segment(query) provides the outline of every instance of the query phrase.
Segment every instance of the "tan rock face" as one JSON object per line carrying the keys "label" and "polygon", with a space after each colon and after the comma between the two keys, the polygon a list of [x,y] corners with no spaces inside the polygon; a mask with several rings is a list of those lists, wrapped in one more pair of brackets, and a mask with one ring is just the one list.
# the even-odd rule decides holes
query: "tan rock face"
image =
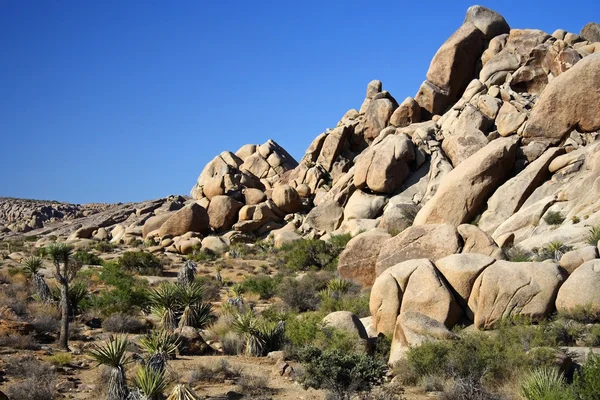
{"label": "tan rock face", "polygon": [[350,197],[344,209],[344,220],[357,219],[373,219],[380,215],[386,202],[386,198],[382,196],[365,193],[357,189]]}
{"label": "tan rock face", "polygon": [[296,189],[288,185],[281,185],[274,188],[271,197],[276,206],[280,209],[287,214],[293,213],[298,211],[301,209],[302,205],[300,197]]}
{"label": "tan rock face", "polygon": [[558,292],[556,299],[556,307],[559,312],[569,312],[581,307],[590,307],[592,312],[600,313],[600,279],[600,260],[591,260],[578,267],[567,279]]}
{"label": "tan rock face", "polygon": [[478,5],[470,6],[467,12],[464,22],[471,22],[484,33],[486,39],[489,40],[499,35],[509,33],[510,31],[510,27],[502,15],[488,8]]}
{"label": "tan rock face", "polygon": [[484,34],[472,22],[465,22],[439,49],[432,60],[427,75],[428,85],[423,84],[415,99],[426,115],[441,115],[446,108],[457,100],[473,77],[477,63],[483,51]]}
{"label": "tan rock face", "polygon": [[442,144],[442,148],[455,167],[487,145],[489,141],[485,135],[480,130],[469,130],[462,133],[463,134],[450,135],[443,140]]}
{"label": "tan rock face", "polygon": [[554,144],[559,143],[572,129],[576,129],[580,132],[592,132],[600,129],[600,113],[597,106],[600,102],[600,54],[593,54],[584,58],[571,68],[550,82],[543,92],[531,113],[530,118],[523,132],[523,136],[526,142],[535,141],[544,141]]}
{"label": "tan rock face", "polygon": [[418,210],[417,206],[413,204],[398,204],[394,205],[388,204],[383,213],[379,227],[391,233],[395,234],[400,233],[411,226],[414,218]]}
{"label": "tan rock face", "polygon": [[389,120],[390,125],[397,127],[405,127],[411,124],[420,122],[420,118],[421,112],[419,104],[411,97],[407,97],[393,113]]}
{"label": "tan rock face", "polygon": [[368,144],[373,141],[388,124],[389,120],[398,104],[388,98],[375,98],[370,103],[365,114],[365,127],[363,135]]}
{"label": "tan rock face", "polygon": [[580,36],[584,38],[586,40],[593,43],[594,42],[600,42],[600,24],[592,22],[590,22],[583,27],[580,33]]}
{"label": "tan rock face", "polygon": [[518,111],[513,105],[508,102],[504,102],[498,113],[496,120],[496,124],[498,132],[502,136],[508,136],[517,132],[518,128],[525,122],[527,115]]}
{"label": "tan rock face", "polygon": [[255,205],[260,203],[266,200],[266,196],[264,192],[258,189],[254,188],[246,188],[243,192],[245,200],[246,205]]}
{"label": "tan rock face", "polygon": [[359,318],[354,314],[348,311],[339,311],[328,314],[322,321],[324,326],[345,331],[357,339],[367,340],[368,338],[365,328]]}
{"label": "tan rock face", "polygon": [[[158,229],[174,214],[170,212],[169,213],[165,213],[154,216],[149,218],[144,224],[142,230],[142,237],[145,238],[147,237],[149,233]],[[122,238],[125,233],[124,227],[121,232],[121,229],[112,232],[113,238],[118,235]]]}
{"label": "tan rock face", "polygon": [[193,202],[192,204],[183,208],[176,212],[161,225],[159,231],[159,236],[162,237],[166,235],[179,236],[189,232],[196,232],[205,233],[209,230],[208,215],[205,209]]}
{"label": "tan rock face", "polygon": [[401,262],[413,259],[427,258],[438,259],[458,252],[462,245],[460,237],[455,228],[447,224],[435,225],[414,226],[405,230],[404,232],[383,242],[376,264],[376,274],[379,276],[387,269]]}
{"label": "tan rock face", "polygon": [[589,245],[576,250],[570,251],[564,254],[560,259],[560,264],[570,275],[580,266],[588,261],[595,260],[598,256],[598,251],[597,246]]}
{"label": "tan rock face", "polygon": [[359,284],[364,287],[368,287],[372,286],[376,278],[375,267],[378,255],[383,242],[392,237],[391,235],[382,229],[374,229],[360,234],[351,239],[346,246],[344,250],[340,255],[337,269],[341,277],[345,279],[349,279]]}
{"label": "tan rock face", "polygon": [[504,255],[502,251],[491,237],[478,227],[470,224],[462,224],[457,227],[457,230],[463,241],[462,253],[474,253],[486,255],[494,258],[495,259],[504,259]]}
{"label": "tan rock face", "polygon": [[218,232],[222,232],[230,229],[237,220],[238,212],[243,206],[243,204],[227,196],[216,196],[211,201],[208,208],[208,215],[210,222],[210,226]]}
{"label": "tan rock face", "polygon": [[348,138],[352,131],[347,127],[335,127],[325,138],[320,152],[317,161],[325,170],[330,171],[335,160],[347,143]]}
{"label": "tan rock face", "polygon": [[484,203],[490,195],[506,178],[511,172],[516,156],[517,140],[513,138],[501,138],[493,141],[464,161],[444,177],[435,195],[421,209],[415,218],[414,225],[419,225],[447,223],[457,226],[461,224],[470,222],[481,210]]}
{"label": "tan rock face", "polygon": [[503,318],[518,315],[524,315],[536,320],[548,315],[554,308],[554,303],[558,290],[564,279],[560,267],[553,263],[545,263],[534,262],[516,263],[504,261],[497,261],[482,272],[475,282],[468,301],[468,307],[474,312],[474,324],[479,329],[491,329]]}
{"label": "tan rock face", "polygon": [[327,200],[312,209],[307,216],[306,221],[309,226],[319,231],[331,232],[338,228],[344,215],[344,209],[334,200]]}
{"label": "tan rock face", "polygon": [[392,134],[384,138],[380,142],[375,143],[363,152],[356,164],[354,178],[354,185],[360,189],[368,188],[377,193],[392,193],[399,188],[410,173],[410,171],[408,163],[414,160],[415,156],[413,145],[409,138],[405,135],[396,135]]}

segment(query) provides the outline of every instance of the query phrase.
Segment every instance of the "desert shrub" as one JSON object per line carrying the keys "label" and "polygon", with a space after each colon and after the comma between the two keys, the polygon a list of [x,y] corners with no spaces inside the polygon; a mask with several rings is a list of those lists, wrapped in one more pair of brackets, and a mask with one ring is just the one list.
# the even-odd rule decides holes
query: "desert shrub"
{"label": "desert shrub", "polygon": [[220,359],[216,360],[207,361],[197,367],[191,371],[188,383],[191,385],[195,385],[199,383],[219,383],[228,380],[237,380],[242,374],[241,368],[231,365],[226,359]]}
{"label": "desert shrub", "polygon": [[208,249],[203,249],[200,247],[195,247],[190,255],[187,256],[188,259],[197,262],[208,262],[216,260],[219,257],[214,252]]}
{"label": "desert shrub", "polygon": [[421,346],[413,347],[409,348],[407,355],[407,367],[420,377],[431,375],[436,375],[443,374],[451,347],[450,343],[439,341],[424,342]]}
{"label": "desert shrub", "polygon": [[551,225],[559,225],[563,223],[565,219],[565,218],[562,214],[562,213],[555,211],[548,211],[544,217],[544,221],[548,224]]}
{"label": "desert shrub", "polygon": [[538,368],[525,377],[520,386],[520,394],[527,400],[566,400],[572,398],[572,393],[569,387],[568,389],[563,378],[556,368]]}
{"label": "desert shrub", "polygon": [[586,346],[593,347],[599,347],[600,345],[600,325],[594,325],[589,328],[589,329],[584,338],[584,343]]}
{"label": "desert shrub", "polygon": [[301,378],[301,382],[304,387],[309,387],[328,390],[339,399],[350,399],[353,393],[369,391],[373,386],[382,383],[386,368],[385,365],[365,354],[350,354],[337,350],[327,350],[323,351],[315,347],[307,347],[300,356],[305,369],[304,374]]}
{"label": "desert shrub", "polygon": [[73,358],[71,353],[61,352],[62,353],[57,353],[53,355],[49,356],[46,357],[46,361],[53,365],[63,367],[69,365],[72,361]]}
{"label": "desert shrub", "polygon": [[250,398],[258,398],[267,394],[271,391],[268,386],[268,381],[267,377],[263,376],[254,375],[246,373],[242,373],[242,374],[238,380],[237,383],[239,390],[244,396],[248,396]]}
{"label": "desert shrub", "polygon": [[585,363],[580,370],[576,373],[573,386],[574,386],[575,398],[578,400],[587,400],[600,399],[600,356],[593,354],[591,351]]}
{"label": "desert shrub", "polygon": [[370,315],[369,303],[370,295],[370,291],[365,291],[361,292],[361,287],[350,281],[336,278],[329,281],[326,288],[319,293],[321,300],[319,310],[326,313],[338,311],[349,311],[355,314],[360,318],[365,317]]}
{"label": "desert shrub", "polygon": [[58,333],[60,329],[60,320],[53,315],[40,315],[35,317],[31,323],[37,332],[42,333]]}
{"label": "desert shrub", "polygon": [[546,260],[551,259],[558,261],[562,256],[566,252],[571,250],[572,248],[563,244],[562,242],[558,241],[552,241],[541,248],[537,250],[537,254],[535,258],[536,261],[542,261]]}
{"label": "desert shrub", "polygon": [[596,246],[600,240],[600,226],[591,227],[589,233],[586,238],[588,244]]}
{"label": "desert shrub", "polygon": [[450,381],[445,387],[439,398],[441,400],[503,400],[500,396],[492,393],[479,383],[466,379],[458,379]]}
{"label": "desert shrub", "polygon": [[[82,281],[76,281],[70,285],[68,295],[68,299],[70,306],[71,316],[76,316],[83,309],[87,309],[90,305],[89,292],[86,284]],[[59,303],[61,298],[61,294],[60,287],[55,286],[50,289],[51,298],[57,303]]]}
{"label": "desert shrub", "polygon": [[277,277],[274,278],[263,274],[258,275],[253,277],[249,277],[245,279],[242,283],[242,287],[245,292],[257,293],[260,297],[260,299],[270,299],[275,295],[277,291],[277,287],[281,279]]}
{"label": "desert shrub", "polygon": [[582,220],[577,216],[573,216],[572,218],[571,216],[571,222],[572,220],[573,224],[577,224]]}
{"label": "desert shrub", "polygon": [[114,244],[109,242],[103,241],[98,241],[93,247],[93,248],[101,253],[111,253],[117,246]]}
{"label": "desert shrub", "polygon": [[285,268],[294,271],[302,271],[328,269],[331,270],[335,269],[337,265],[337,258],[351,237],[350,235],[342,235],[340,236],[332,236],[330,242],[315,239],[303,240],[298,240],[283,246],[279,251],[280,258]]}
{"label": "desert shrub", "polygon": [[317,310],[321,301],[321,297],[320,292],[325,289],[329,280],[332,276],[325,272],[320,272],[316,273],[308,273],[300,279],[289,277],[284,278],[278,287],[277,294],[288,307],[293,310],[299,312],[312,311]]}
{"label": "desert shrub", "polygon": [[224,355],[238,355],[243,353],[245,348],[245,341],[243,337],[239,334],[234,332],[227,332],[221,338],[221,342],[223,349]]}
{"label": "desert shrub", "polygon": [[568,310],[559,313],[560,318],[573,320],[582,323],[587,324],[591,323],[600,322],[600,313],[590,304],[586,304],[582,305],[579,305]]}
{"label": "desert shrub", "polygon": [[318,333],[320,330],[320,324],[325,314],[314,312],[310,312],[297,315],[292,315],[287,319],[286,330],[286,338],[293,346],[300,346],[307,345],[315,341]]}
{"label": "desert shrub", "polygon": [[7,374],[11,376],[24,379],[22,381],[13,384],[8,387],[6,391],[7,396],[12,400],[46,400],[54,398],[55,394],[55,386],[56,376],[52,369],[51,365],[38,361],[32,356],[24,356],[20,357],[15,357],[7,359],[5,369]]}
{"label": "desert shrub", "polygon": [[140,275],[151,275],[158,276],[162,275],[162,265],[159,259],[154,254],[143,251],[130,251],[124,253],[117,261],[118,266],[125,271]]}
{"label": "desert shrub", "polygon": [[444,388],[445,382],[445,378],[440,375],[426,375],[421,378],[421,386],[425,392],[441,392]]}
{"label": "desert shrub", "polygon": [[86,250],[78,250],[73,255],[73,259],[77,262],[83,265],[102,265],[103,261],[100,257]]}
{"label": "desert shrub", "polygon": [[214,277],[210,276],[198,276],[195,278],[195,282],[196,282],[204,287],[204,299],[207,301],[214,301],[219,300],[220,296],[221,283]]}
{"label": "desert shrub", "polygon": [[512,262],[531,262],[533,258],[533,255],[518,246],[512,246],[505,251],[508,260]]}
{"label": "desert shrub", "polygon": [[109,332],[118,333],[142,333],[146,328],[145,324],[141,322],[137,317],[118,312],[111,315],[102,322],[102,327],[105,331]]}
{"label": "desert shrub", "polygon": [[108,287],[99,294],[92,298],[91,305],[99,310],[104,316],[109,316],[117,312],[133,314],[147,307],[148,303],[148,292],[146,289],[147,283],[142,280],[134,278],[131,274],[121,269],[117,263],[109,262],[104,264],[100,273],[100,278]]}
{"label": "desert shrub", "polygon": [[30,295],[28,288],[23,283],[17,283],[17,279],[14,277],[22,275],[16,275],[11,278],[11,284],[3,287],[0,293],[0,307],[9,307],[16,315],[22,316],[27,313],[27,301]]}
{"label": "desert shrub", "polygon": [[15,349],[30,350],[35,350],[39,349],[39,345],[35,338],[32,334],[26,335],[10,334],[8,335],[0,336],[0,347],[6,347]]}

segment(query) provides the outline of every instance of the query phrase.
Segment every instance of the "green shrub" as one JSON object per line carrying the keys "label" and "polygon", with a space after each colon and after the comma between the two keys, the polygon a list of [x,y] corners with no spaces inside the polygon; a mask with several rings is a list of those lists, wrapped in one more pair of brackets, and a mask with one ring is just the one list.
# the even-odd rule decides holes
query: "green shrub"
{"label": "green shrub", "polygon": [[162,275],[162,265],[159,259],[154,255],[150,253],[142,251],[129,251],[131,252],[126,252],[118,259],[117,264],[123,270],[134,274],[159,276]]}
{"label": "green shrub", "polygon": [[327,283],[332,276],[326,272],[320,272],[316,273],[308,273],[300,279],[293,277],[287,277],[282,280],[277,289],[277,294],[288,307],[293,310],[298,312],[313,311],[318,309],[322,298],[320,292],[326,288]]}
{"label": "green shrub", "polygon": [[53,355],[46,357],[46,362],[47,360],[50,364],[63,367],[68,365],[71,363],[73,358],[71,353],[60,352],[62,353],[57,353]]}
{"label": "green shrub", "polygon": [[584,305],[579,305],[568,310],[559,313],[559,317],[566,319],[570,319],[578,322],[587,324],[590,323],[600,322],[600,313],[590,304],[586,304]]}
{"label": "green shrub", "polygon": [[302,346],[310,344],[314,342],[320,330],[320,324],[325,315],[321,313],[313,312],[309,312],[298,315],[290,315],[287,320],[285,335],[286,333],[286,339],[294,346]]}
{"label": "green shrub", "polygon": [[596,246],[600,240],[600,226],[590,228],[589,234],[586,239],[589,244],[592,245]]}
{"label": "green shrub", "polygon": [[[79,312],[85,310],[91,306],[91,301],[89,297],[89,292],[86,284],[82,281],[76,281],[69,286],[68,297],[70,305],[71,316],[75,316],[79,314]],[[50,289],[50,294],[53,300],[58,303],[61,299],[61,291],[59,286],[55,286]]]}
{"label": "green shrub", "polygon": [[191,255],[187,256],[188,259],[197,262],[208,262],[216,260],[218,257],[215,253],[208,249],[203,249],[199,247],[195,247],[197,248],[194,248]]}
{"label": "green shrub", "polygon": [[113,251],[117,246],[114,244],[109,242],[103,241],[98,241],[93,247],[93,248],[101,253],[109,253]]}
{"label": "green shrub", "polygon": [[575,398],[578,400],[595,400],[600,399],[600,356],[594,354],[590,352],[586,362],[575,376],[574,383]]}
{"label": "green shrub", "polygon": [[508,260],[512,262],[531,262],[533,258],[532,254],[517,246],[509,247],[505,252]]}
{"label": "green shrub", "polygon": [[523,381],[520,386],[520,394],[527,400],[565,400],[572,399],[572,393],[569,388],[566,387],[563,377],[556,368],[539,368],[530,373]]}
{"label": "green shrub", "polygon": [[315,239],[303,240],[298,240],[283,246],[279,251],[280,257],[284,267],[292,271],[302,271],[328,269],[333,271],[337,266],[337,258],[350,238],[349,234],[340,236],[332,236],[331,241],[327,242]]}
{"label": "green shrub", "polygon": [[73,257],[75,261],[83,265],[102,265],[103,261],[100,257],[88,251],[84,250],[80,250],[73,253]]}
{"label": "green shrub", "polygon": [[599,347],[600,345],[600,325],[594,325],[592,326],[591,326],[585,337],[584,342],[586,346],[593,347]]}
{"label": "green shrub", "polygon": [[338,350],[330,350],[322,351],[314,346],[306,349],[302,355],[302,359],[305,368],[305,372],[300,381],[305,388],[309,387],[328,390],[338,399],[350,399],[354,393],[368,391],[375,385],[380,384],[383,380],[386,368],[384,364],[364,354],[348,354]]}
{"label": "green shrub", "polygon": [[332,296],[326,291],[320,292],[321,301],[319,309],[321,311],[327,313],[338,311],[349,311],[361,318],[366,317],[370,315],[369,303],[370,295],[369,291],[361,292],[357,293],[355,289],[349,293],[345,293],[338,296]]}
{"label": "green shrub", "polygon": [[447,363],[448,355],[451,349],[450,343],[441,341],[433,341],[429,342],[426,342],[419,346],[409,348],[407,355],[408,368],[415,372],[417,376],[421,377],[429,375],[437,375],[445,373],[445,368]]}
{"label": "green shrub", "polygon": [[262,274],[252,277],[247,277],[242,283],[242,287],[245,292],[249,292],[257,294],[260,296],[260,299],[270,299],[276,294],[278,285],[281,280],[280,278],[275,278]]}
{"label": "green shrub", "polygon": [[574,223],[572,224],[577,224],[582,220],[577,216],[573,216],[571,219],[571,221]]}
{"label": "green shrub", "polygon": [[552,211],[548,211],[544,217],[544,221],[549,225],[559,225],[563,223],[565,219],[565,218],[560,212]]}
{"label": "green shrub", "polygon": [[103,315],[108,316],[118,312],[129,314],[134,314],[147,307],[149,302],[148,298],[147,283],[142,280],[134,278],[131,273],[129,273],[120,268],[118,264],[114,262],[108,262],[104,264],[100,273],[100,278],[108,287],[98,295],[91,298],[91,306],[99,309]]}

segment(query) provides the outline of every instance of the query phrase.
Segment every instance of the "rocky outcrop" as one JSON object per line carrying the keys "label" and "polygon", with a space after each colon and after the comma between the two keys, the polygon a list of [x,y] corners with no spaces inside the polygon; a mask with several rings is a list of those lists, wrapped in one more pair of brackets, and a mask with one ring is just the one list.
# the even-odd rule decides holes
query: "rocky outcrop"
{"label": "rocky outcrop", "polygon": [[383,229],[374,229],[355,236],[348,242],[344,251],[340,254],[337,268],[339,273],[342,278],[351,280],[359,284],[364,287],[372,286],[376,276],[375,268],[378,256],[383,243],[392,236]]}
{"label": "rocky outcrop", "polygon": [[600,290],[600,260],[592,260],[583,264],[573,271],[561,287],[556,298],[556,307],[559,312],[569,313],[581,309],[585,308],[596,315],[600,312],[600,298],[598,294]]}

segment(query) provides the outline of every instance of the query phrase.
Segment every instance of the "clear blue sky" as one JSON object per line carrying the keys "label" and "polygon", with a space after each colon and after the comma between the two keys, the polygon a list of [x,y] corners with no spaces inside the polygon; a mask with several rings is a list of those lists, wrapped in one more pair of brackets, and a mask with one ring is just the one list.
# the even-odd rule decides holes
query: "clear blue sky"
{"label": "clear blue sky", "polygon": [[[235,151],[245,143],[262,143],[272,137],[298,159],[313,138],[328,127],[333,127],[347,109],[360,107],[368,81],[378,78],[398,101],[415,94],[439,45],[462,23],[466,9],[474,3],[462,1],[272,1],[62,1],[0,0],[0,125],[1,143],[0,196],[52,199],[73,202],[127,202],[188,193],[205,164],[223,150]],[[600,1],[519,1],[481,2],[503,14],[512,28],[539,28],[551,33],[558,27],[578,33],[583,25],[593,19],[600,23]]]}

